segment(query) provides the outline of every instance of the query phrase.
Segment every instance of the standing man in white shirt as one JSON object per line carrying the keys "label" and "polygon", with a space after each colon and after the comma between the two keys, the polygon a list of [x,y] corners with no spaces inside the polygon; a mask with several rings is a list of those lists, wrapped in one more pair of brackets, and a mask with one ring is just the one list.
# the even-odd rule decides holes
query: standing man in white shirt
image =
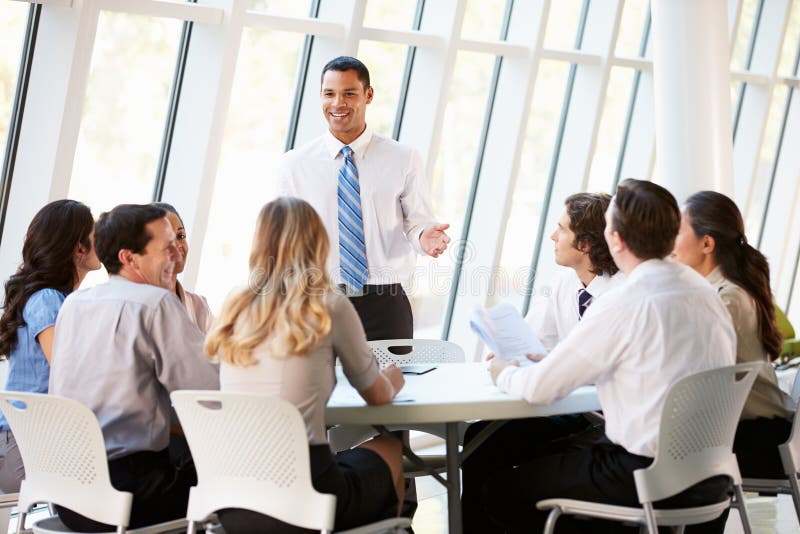
{"label": "standing man in white shirt", "polygon": [[445,250],[450,240],[445,231],[449,225],[434,221],[421,156],[417,150],[373,132],[367,128],[366,111],[374,96],[367,67],[357,59],[343,55],[328,62],[322,70],[320,94],[323,114],[329,130],[309,143],[286,153],[279,163],[280,191],[282,195],[296,196],[309,202],[321,216],[333,245],[327,265],[332,278],[353,303],[364,325],[368,340],[413,338],[413,321],[410,304],[401,284],[408,281],[415,267],[417,253],[437,257]]}
{"label": "standing man in white shirt", "polygon": [[[576,326],[590,305],[624,279],[613,260],[604,236],[605,214],[612,197],[605,193],[577,193],[568,197],[555,229],[550,237],[554,244],[555,261],[561,268],[556,275],[550,290],[536,297],[527,319],[549,353]],[[544,450],[559,446],[567,437],[574,442],[592,442],[602,434],[602,425],[580,414],[510,420],[492,434],[462,463],[462,480],[463,524],[467,533],[480,533],[492,528],[489,520],[480,508],[480,492],[488,477],[498,470],[520,464],[541,455]],[[470,425],[465,435],[465,444],[474,439],[492,421],[483,421]]]}
{"label": "standing man in white shirt", "polygon": [[[358,59],[343,55],[328,62],[322,70],[320,94],[322,111],[329,129],[310,143],[285,153],[279,164],[280,194],[302,198],[310,203],[322,218],[332,244],[327,267],[331,277],[354,306],[363,325],[368,340],[413,338],[413,318],[410,302],[401,284],[408,281],[415,268],[417,253],[437,257],[446,249],[450,239],[445,232],[449,225],[437,223],[433,217],[422,159],[418,151],[369,130],[366,121],[366,109],[373,99],[374,92],[366,66]],[[413,479],[408,480],[403,514],[411,516],[416,508],[416,494]]]}
{"label": "standing man in white shirt", "polygon": [[[546,498],[572,498],[630,506],[639,506],[632,471],[650,465],[656,453],[661,410],[669,388],[679,379],[694,373],[735,363],[735,333],[726,308],[713,289],[695,271],[662,259],[670,253],[680,224],[680,210],[669,191],[650,182],[629,179],[622,182],[606,214],[605,236],[616,265],[628,276],[625,282],[590,307],[578,325],[541,362],[525,368],[494,358],[490,365],[491,376],[501,390],[523,396],[529,403],[549,404],[583,385],[597,384],[598,394],[606,419],[606,437],[590,446],[544,456],[493,475],[483,487],[483,505],[499,532],[530,532],[542,530],[547,514],[536,510],[535,503]],[[669,500],[673,506],[717,502],[727,495],[729,483],[725,477],[714,477]],[[580,522],[583,528],[593,532],[594,526]]]}

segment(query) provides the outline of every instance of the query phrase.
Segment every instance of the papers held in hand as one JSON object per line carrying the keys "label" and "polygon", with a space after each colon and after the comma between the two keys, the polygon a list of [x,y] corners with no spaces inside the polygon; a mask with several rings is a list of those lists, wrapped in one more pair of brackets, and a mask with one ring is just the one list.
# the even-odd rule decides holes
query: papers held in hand
{"label": "papers held in hand", "polygon": [[470,318],[470,324],[471,328],[496,356],[505,359],[517,359],[522,363],[530,363],[526,355],[543,355],[547,352],[529,324],[528,325],[515,307],[510,304],[504,303],[488,309],[481,306],[476,306]]}

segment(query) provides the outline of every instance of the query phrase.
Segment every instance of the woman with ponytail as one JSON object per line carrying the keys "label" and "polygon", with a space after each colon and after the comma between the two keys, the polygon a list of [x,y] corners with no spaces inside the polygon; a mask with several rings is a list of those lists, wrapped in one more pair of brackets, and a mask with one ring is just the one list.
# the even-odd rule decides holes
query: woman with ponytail
{"label": "woman with ponytail", "polygon": [[[352,449],[333,454],[327,441],[324,412],[335,383],[335,361],[340,360],[344,374],[368,404],[388,404],[404,384],[401,371],[395,365],[380,371],[367,343],[363,327],[354,307],[344,295],[333,293],[325,267],[329,249],[327,233],[319,216],[307,201],[283,196],[265,205],[259,215],[251,251],[249,286],[231,294],[205,342],[205,353],[220,359],[220,382],[222,391],[278,396],[296,405],[305,420],[308,434],[312,482],[317,491],[337,495],[335,525],[337,531],[396,515],[403,500],[402,442],[393,437],[378,437]],[[229,534],[272,532],[296,532],[290,526],[254,512],[240,509],[226,509],[218,512],[222,525]]]}
{"label": "woman with ponytail", "polygon": [[[22,263],[15,274],[5,284],[4,310],[0,319],[0,355],[9,359],[9,370],[5,390],[44,393],[48,391],[49,374],[56,318],[62,304],[67,295],[79,287],[88,272],[101,267],[94,250],[93,239],[94,220],[88,207],[74,200],[57,200],[43,207],[34,217],[27,231],[23,246]],[[6,493],[16,493],[24,476],[24,468],[14,438],[4,417],[0,414],[0,489]]]}
{"label": "woman with ponytail", "polygon": [[[767,259],[747,242],[742,216],[734,202],[726,196],[712,191],[702,191],[689,197],[683,210],[680,230],[676,240],[673,255],[675,259],[693,268],[707,279],[716,289],[730,312],[737,336],[737,363],[761,361],[768,363],[778,357],[783,339],[777,327]],[[783,471],[776,446],[788,440],[794,407],[790,397],[780,390],[773,368],[766,364],[754,384],[745,406],[735,439],[734,446],[742,476],[756,478],[781,478]]]}

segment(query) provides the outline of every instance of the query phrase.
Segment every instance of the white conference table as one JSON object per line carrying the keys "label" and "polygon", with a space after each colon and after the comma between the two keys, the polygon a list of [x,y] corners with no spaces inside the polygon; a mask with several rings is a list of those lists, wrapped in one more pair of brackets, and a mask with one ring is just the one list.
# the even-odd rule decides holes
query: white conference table
{"label": "white conference table", "polygon": [[472,420],[502,420],[586,412],[600,409],[595,388],[590,386],[580,388],[565,398],[548,405],[531,405],[521,398],[500,392],[492,383],[485,363],[467,363],[435,364],[437,369],[422,375],[405,375],[406,384],[393,403],[380,406],[367,406],[337,367],[337,385],[327,406],[325,419],[328,425],[369,425],[410,426],[443,422],[446,428],[446,449],[449,533],[461,534],[459,423]]}

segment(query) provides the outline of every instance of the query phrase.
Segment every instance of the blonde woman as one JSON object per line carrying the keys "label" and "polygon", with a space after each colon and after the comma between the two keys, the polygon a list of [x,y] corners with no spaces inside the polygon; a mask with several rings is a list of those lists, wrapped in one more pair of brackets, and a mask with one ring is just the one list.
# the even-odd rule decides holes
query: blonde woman
{"label": "blonde woman", "polygon": [[[363,328],[355,310],[347,298],[332,291],[325,266],[329,250],[327,233],[318,215],[306,201],[283,196],[265,205],[260,212],[250,258],[250,285],[230,296],[206,341],[205,352],[220,359],[221,390],[280,396],[296,405],[305,420],[309,441],[312,481],[317,491],[337,495],[336,530],[344,529],[395,515],[403,496],[402,453],[400,441],[392,437],[379,437],[350,450],[333,455],[327,442],[324,410],[335,384],[334,360],[339,357],[345,376],[369,405],[389,403],[404,383],[401,371],[393,366],[381,371],[367,344]],[[228,534],[251,532],[291,532],[290,526],[257,513],[233,508],[218,514]]]}

